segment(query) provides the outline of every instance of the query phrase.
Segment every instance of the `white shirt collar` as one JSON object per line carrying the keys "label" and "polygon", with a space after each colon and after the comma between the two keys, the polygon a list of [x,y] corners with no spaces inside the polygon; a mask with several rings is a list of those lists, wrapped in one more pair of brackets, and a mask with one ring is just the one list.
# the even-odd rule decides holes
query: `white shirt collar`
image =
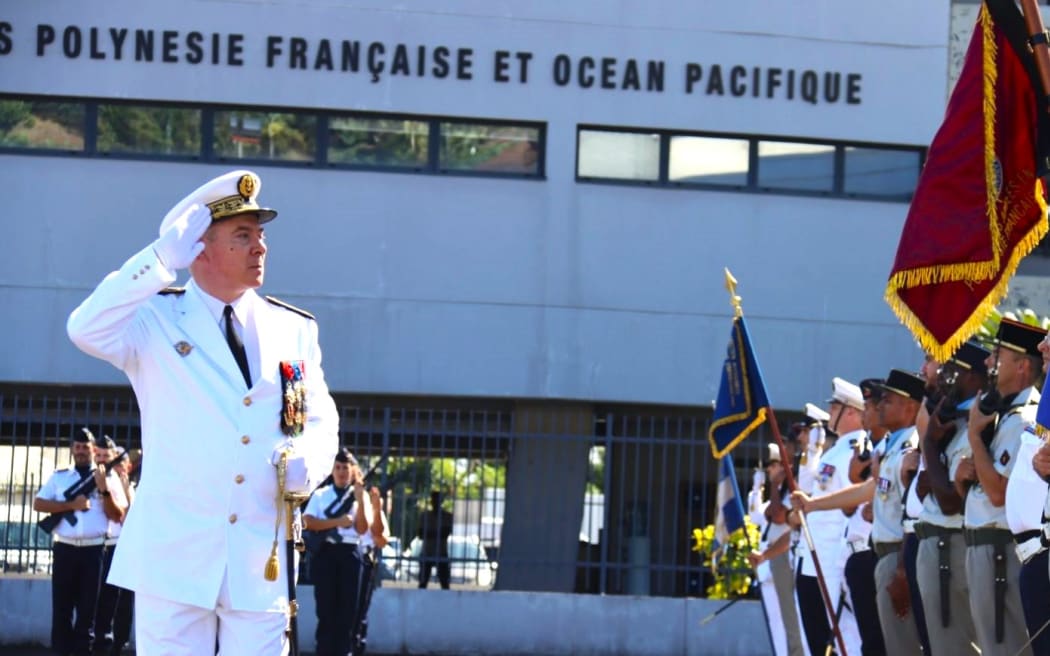
{"label": "white shirt collar", "polygon": [[[225,331],[224,320],[224,310],[227,303],[210,295],[197,285],[191,277],[187,284],[187,290],[192,289],[201,299],[216,323]],[[230,304],[233,308],[234,315],[241,329],[247,327],[251,305],[249,297],[253,290],[248,290],[237,299]]]}

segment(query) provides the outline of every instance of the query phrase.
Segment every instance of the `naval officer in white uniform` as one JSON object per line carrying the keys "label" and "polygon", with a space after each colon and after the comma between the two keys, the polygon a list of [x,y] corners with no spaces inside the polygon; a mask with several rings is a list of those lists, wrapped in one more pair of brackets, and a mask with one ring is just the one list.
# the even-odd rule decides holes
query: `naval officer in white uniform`
{"label": "naval officer in white uniform", "polygon": [[[275,537],[278,485],[275,463],[287,453],[287,490],[307,492],[327,475],[337,447],[338,417],[322,371],[317,325],[310,314],[254,292],[263,283],[267,246],[262,226],[277,214],[257,204],[261,179],[251,171],[233,171],[204,184],[172,209],[161,223],[158,237],[106,278],[69,317],[67,331],[78,348],[123,370],[133,386],[140,407],[145,468],[135,503],[124,526],[108,582],[136,592],[136,641],[139,654],[213,654],[217,639],[220,654],[281,654],[287,652],[288,599],[284,548],[276,549],[281,575],[271,582],[264,575]],[[184,289],[170,289],[178,270],[188,266],[191,278]]]}

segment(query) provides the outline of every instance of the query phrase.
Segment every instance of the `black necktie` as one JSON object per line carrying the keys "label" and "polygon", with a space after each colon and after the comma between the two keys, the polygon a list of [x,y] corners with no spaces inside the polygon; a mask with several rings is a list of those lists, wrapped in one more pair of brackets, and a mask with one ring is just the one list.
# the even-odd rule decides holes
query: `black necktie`
{"label": "black necktie", "polygon": [[252,386],[251,378],[244,344],[234,328],[232,319],[233,315],[233,307],[227,304],[224,309],[225,327],[225,334],[227,343],[238,365],[248,389]]}

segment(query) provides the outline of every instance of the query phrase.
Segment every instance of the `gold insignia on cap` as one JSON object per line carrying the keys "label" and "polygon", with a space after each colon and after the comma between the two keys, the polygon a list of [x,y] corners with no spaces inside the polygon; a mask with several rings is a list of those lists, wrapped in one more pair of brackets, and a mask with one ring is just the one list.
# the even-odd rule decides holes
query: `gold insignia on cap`
{"label": "gold insignia on cap", "polygon": [[180,341],[173,345],[177,353],[181,356],[185,357],[192,351],[193,347],[192,345],[185,341]]}
{"label": "gold insignia on cap", "polygon": [[250,199],[258,186],[254,175],[249,174],[245,174],[238,180],[238,192],[244,199],[246,201]]}

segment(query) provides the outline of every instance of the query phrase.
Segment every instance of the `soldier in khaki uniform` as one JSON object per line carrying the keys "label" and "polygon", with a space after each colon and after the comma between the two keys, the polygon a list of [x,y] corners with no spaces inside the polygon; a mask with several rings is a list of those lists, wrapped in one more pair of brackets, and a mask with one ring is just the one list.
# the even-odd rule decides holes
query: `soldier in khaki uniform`
{"label": "soldier in khaki uniform", "polygon": [[976,635],[970,611],[969,589],[965,573],[966,547],[963,537],[963,501],[951,480],[962,458],[970,454],[967,430],[969,408],[986,384],[988,351],[975,343],[967,342],[940,368],[940,384],[931,399],[932,405],[926,431],[922,438],[922,466],[916,488],[923,504],[914,529],[920,541],[917,562],[917,579],[923,602],[931,649],[934,656],[951,656],[972,653]]}
{"label": "soldier in khaki uniform", "polygon": [[973,457],[962,459],[954,481],[961,495],[965,493],[964,536],[967,546],[966,572],[971,593],[970,602],[979,646],[984,654],[1031,654],[1018,585],[1021,564],[1016,552],[1014,536],[1009,527],[1005,508],[1007,481],[1016,463],[1022,435],[1034,422],[1039,393],[1033,386],[1041,368],[1038,346],[1045,333],[1036,327],[1004,319],[1000,324],[995,351],[987,360],[990,371],[998,371],[995,389],[970,408],[968,434]]}
{"label": "soldier in khaki uniform", "polygon": [[891,432],[883,440],[886,444],[884,454],[873,469],[872,478],[828,496],[812,499],[800,492],[795,493],[793,501],[806,512],[854,506],[868,501],[873,501],[873,526],[871,535],[874,549],[879,559],[875,571],[875,584],[880,621],[887,654],[921,654],[917,627],[911,609],[902,551],[903,537],[903,496],[909,482],[902,478],[902,461],[905,455],[916,447],[918,439],[914,424],[924,393],[925,384],[921,377],[893,368],[882,387],[884,393],[879,405],[880,423]]}

